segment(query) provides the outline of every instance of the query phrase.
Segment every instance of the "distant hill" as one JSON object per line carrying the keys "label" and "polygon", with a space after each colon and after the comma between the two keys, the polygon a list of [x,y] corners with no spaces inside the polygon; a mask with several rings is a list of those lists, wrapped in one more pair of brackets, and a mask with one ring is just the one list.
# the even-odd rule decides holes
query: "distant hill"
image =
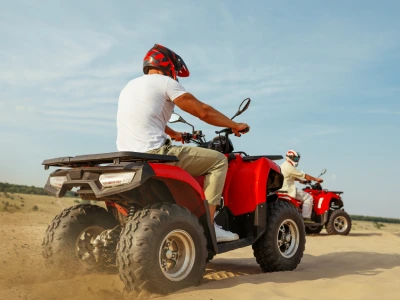
{"label": "distant hill", "polygon": [[391,218],[379,217],[366,216],[358,215],[350,215],[351,219],[354,220],[364,221],[377,222],[392,223],[396,224],[400,224],[400,219]]}
{"label": "distant hill", "polygon": [[[43,195],[48,196],[49,194],[42,188],[33,186],[21,185],[12,184],[0,182],[0,192],[13,194],[14,193],[24,194],[39,195]],[[73,192],[70,191],[66,193],[66,197],[75,197]]]}

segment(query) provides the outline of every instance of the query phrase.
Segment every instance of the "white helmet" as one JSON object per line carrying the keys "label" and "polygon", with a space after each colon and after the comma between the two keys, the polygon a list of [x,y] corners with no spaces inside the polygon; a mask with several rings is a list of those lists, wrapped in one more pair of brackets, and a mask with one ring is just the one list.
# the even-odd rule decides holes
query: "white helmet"
{"label": "white helmet", "polygon": [[297,167],[300,159],[300,153],[294,150],[288,150],[286,154],[286,160],[295,167]]}

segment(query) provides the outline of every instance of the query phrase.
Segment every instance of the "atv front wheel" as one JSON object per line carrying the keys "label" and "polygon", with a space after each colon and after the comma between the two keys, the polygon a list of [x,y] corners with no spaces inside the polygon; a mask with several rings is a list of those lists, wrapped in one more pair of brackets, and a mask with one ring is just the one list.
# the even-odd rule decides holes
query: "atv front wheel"
{"label": "atv front wheel", "polygon": [[294,270],[300,262],[305,248],[305,230],[303,221],[299,213],[293,205],[285,201],[278,200],[268,205],[267,212],[267,226],[266,231],[253,246],[254,254],[257,262],[265,272],[287,271]]}
{"label": "atv front wheel", "polygon": [[331,214],[327,223],[326,228],[327,233],[331,235],[337,234],[340,235],[348,235],[351,229],[352,224],[350,216],[343,210],[336,210],[331,213]]}
{"label": "atv front wheel", "polygon": [[105,230],[113,228],[118,225],[117,220],[103,208],[95,205],[83,204],[70,207],[65,209],[53,219],[46,231],[42,245],[43,255],[46,260],[46,265],[66,275],[74,275],[89,270],[97,269],[105,266],[97,262],[93,254],[94,245],[91,242],[101,233]]}
{"label": "atv front wheel", "polygon": [[127,223],[121,234],[117,249],[117,260],[120,276],[127,292],[135,291],[139,292],[143,290],[153,293],[166,294],[190,286],[199,284],[202,279],[205,270],[207,254],[206,241],[203,229],[198,220],[189,210],[176,204],[164,203],[152,205],[136,213]]}
{"label": "atv front wheel", "polygon": [[318,234],[322,231],[323,227],[324,226],[306,226],[305,228],[305,232],[308,234]]}

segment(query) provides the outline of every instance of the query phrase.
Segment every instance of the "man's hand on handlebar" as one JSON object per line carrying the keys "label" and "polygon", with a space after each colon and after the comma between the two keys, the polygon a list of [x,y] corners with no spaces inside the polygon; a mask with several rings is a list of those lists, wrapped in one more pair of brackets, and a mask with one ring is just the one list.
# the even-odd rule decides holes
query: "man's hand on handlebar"
{"label": "man's hand on handlebar", "polygon": [[172,135],[170,135],[171,139],[177,142],[182,142],[183,145],[184,143],[184,133],[180,132],[176,132]]}
{"label": "man's hand on handlebar", "polygon": [[242,134],[249,132],[248,131],[250,130],[250,126],[245,123],[237,123],[237,126],[234,128],[232,128],[232,132],[236,135],[234,136],[240,137],[242,132]]}

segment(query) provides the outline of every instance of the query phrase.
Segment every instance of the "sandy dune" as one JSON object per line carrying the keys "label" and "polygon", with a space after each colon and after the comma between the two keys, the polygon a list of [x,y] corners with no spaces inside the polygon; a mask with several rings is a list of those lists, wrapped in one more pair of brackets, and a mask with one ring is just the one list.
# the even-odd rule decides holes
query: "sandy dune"
{"label": "sandy dune", "polygon": [[[378,230],[371,223],[355,221],[355,228],[349,236],[328,236],[324,234],[317,236],[308,236],[305,254],[301,263],[295,271],[282,273],[262,273],[253,256],[251,246],[218,256],[209,264],[202,285],[180,291],[172,295],[162,297],[155,295],[149,297],[159,299],[189,299],[193,300],[202,299],[241,299],[400,299],[400,225],[387,225]],[[0,271],[0,299],[24,299],[28,300],[71,299],[103,300],[123,299],[122,284],[115,272],[106,274],[86,275],[64,280],[55,279],[45,267],[41,255],[41,243],[44,231],[54,215],[52,211],[60,207],[56,207],[47,212],[0,213],[0,232],[1,236],[0,257],[2,264]]]}

